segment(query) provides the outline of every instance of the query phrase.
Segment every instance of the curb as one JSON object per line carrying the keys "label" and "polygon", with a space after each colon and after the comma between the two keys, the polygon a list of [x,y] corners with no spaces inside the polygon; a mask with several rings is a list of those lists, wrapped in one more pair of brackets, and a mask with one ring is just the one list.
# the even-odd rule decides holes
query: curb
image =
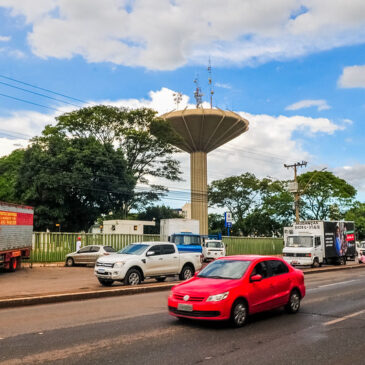
{"label": "curb", "polygon": [[[176,281],[172,283],[151,284],[134,287],[127,287],[111,289],[106,289],[83,292],[73,292],[67,293],[36,296],[32,296],[13,298],[0,299],[0,309],[34,305],[56,303],[81,300],[93,299],[97,298],[118,296],[131,295],[154,292],[169,290],[174,286],[180,283],[180,281]],[[323,272],[327,272],[343,270],[348,270],[365,268],[365,265],[349,265],[351,266],[329,267],[314,269],[304,269],[302,274],[307,275]]]}
{"label": "curb", "polygon": [[22,297],[16,298],[0,299],[0,308],[10,308],[24,306],[55,303],[91,299],[96,298],[117,296],[130,295],[160,291],[168,290],[180,282],[178,281],[173,283],[153,285],[111,289],[107,290],[103,290],[83,292],[74,292],[68,293],[37,296]]}

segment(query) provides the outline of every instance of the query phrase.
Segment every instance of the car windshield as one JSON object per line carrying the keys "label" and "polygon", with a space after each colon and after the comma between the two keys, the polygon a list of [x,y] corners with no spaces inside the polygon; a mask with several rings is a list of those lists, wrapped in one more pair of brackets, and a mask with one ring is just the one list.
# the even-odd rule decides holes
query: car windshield
{"label": "car windshield", "polygon": [[139,255],[143,253],[149,246],[150,245],[142,244],[131,244],[122,249],[123,250],[118,251],[118,254],[124,254],[135,255]]}
{"label": "car windshield", "polygon": [[309,236],[289,236],[287,239],[286,247],[313,247],[313,237]]}
{"label": "car windshield", "polygon": [[220,241],[209,241],[211,242],[207,242],[207,247],[210,248],[223,248],[223,243]]}
{"label": "car windshield", "polygon": [[228,279],[240,279],[246,271],[251,261],[235,260],[216,260],[204,268],[198,275],[199,278]]}
{"label": "car windshield", "polygon": [[201,244],[200,237],[201,236],[187,235],[173,235],[173,237],[172,242],[178,245],[199,245]]}

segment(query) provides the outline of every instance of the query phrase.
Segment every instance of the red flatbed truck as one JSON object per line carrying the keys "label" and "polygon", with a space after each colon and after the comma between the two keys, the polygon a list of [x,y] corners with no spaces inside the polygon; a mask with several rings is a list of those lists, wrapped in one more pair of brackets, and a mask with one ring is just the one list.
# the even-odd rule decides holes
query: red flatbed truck
{"label": "red flatbed truck", "polygon": [[32,246],[33,223],[34,211],[32,207],[8,203],[0,202],[0,268],[4,268],[13,271],[20,267],[22,260],[29,259]]}

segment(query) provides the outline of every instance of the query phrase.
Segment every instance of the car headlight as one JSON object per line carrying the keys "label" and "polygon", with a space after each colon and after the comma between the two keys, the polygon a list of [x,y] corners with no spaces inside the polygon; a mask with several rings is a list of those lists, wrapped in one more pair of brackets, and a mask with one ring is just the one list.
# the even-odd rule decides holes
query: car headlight
{"label": "car headlight", "polygon": [[219,294],[213,295],[208,297],[207,302],[215,302],[223,300],[227,298],[229,294],[229,291]]}
{"label": "car headlight", "polygon": [[124,262],[116,262],[115,264],[114,262],[113,268],[120,268],[126,263]]}

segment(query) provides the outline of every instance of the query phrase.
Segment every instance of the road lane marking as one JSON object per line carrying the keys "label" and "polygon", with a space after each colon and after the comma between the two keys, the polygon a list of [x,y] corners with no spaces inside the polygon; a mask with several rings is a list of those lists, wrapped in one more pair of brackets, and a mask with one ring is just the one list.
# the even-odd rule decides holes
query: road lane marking
{"label": "road lane marking", "polygon": [[363,281],[363,279],[353,279],[351,280],[345,281],[329,284],[322,285],[315,288],[308,289],[307,292],[309,292],[324,288],[328,288],[328,287],[340,285],[345,284],[351,283],[349,282]]}
{"label": "road lane marking", "polygon": [[348,319],[359,315],[363,313],[365,313],[365,310],[361,310],[361,311],[356,312],[345,316],[340,318],[335,319],[324,323],[324,325],[331,325]]}

